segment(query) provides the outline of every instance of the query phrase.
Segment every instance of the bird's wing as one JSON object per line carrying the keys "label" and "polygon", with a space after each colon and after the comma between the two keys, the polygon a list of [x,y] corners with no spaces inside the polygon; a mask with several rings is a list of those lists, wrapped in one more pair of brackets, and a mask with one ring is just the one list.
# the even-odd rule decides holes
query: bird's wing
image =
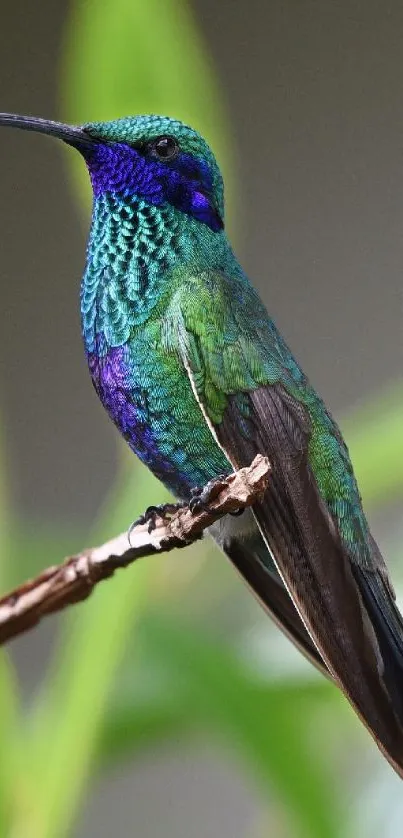
{"label": "bird's wing", "polygon": [[226,554],[256,597],[277,625],[311,663],[327,677],[331,677],[314,642],[305,627],[279,574],[251,510],[245,510],[241,516],[227,516],[210,527],[209,532]]}
{"label": "bird's wing", "polygon": [[[378,550],[373,545],[369,551],[362,532],[357,533],[363,544],[350,553],[342,540],[337,521],[321,494],[311,461],[315,418],[303,400],[295,395],[296,387],[302,395],[309,385],[287,349],[256,294],[241,277],[228,278],[224,273],[207,271],[196,274],[173,296],[163,335],[167,349],[178,353],[188,373],[193,390],[213,434],[234,467],[249,465],[257,453],[268,456],[272,467],[270,483],[262,501],[253,506],[257,522],[300,617],[326,665],[395,769],[403,776],[403,656],[402,625]],[[341,442],[337,428],[326,412],[319,419],[327,422],[336,444]],[[329,459],[329,471],[335,466]]]}

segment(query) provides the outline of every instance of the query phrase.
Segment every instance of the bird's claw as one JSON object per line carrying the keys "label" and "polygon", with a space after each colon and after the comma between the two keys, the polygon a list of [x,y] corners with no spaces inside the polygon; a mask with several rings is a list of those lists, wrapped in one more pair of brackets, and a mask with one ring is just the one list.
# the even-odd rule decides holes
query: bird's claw
{"label": "bird's claw", "polygon": [[194,495],[192,496],[188,504],[190,512],[194,515],[202,511],[209,511],[209,507],[206,501],[202,497],[203,490],[200,490],[200,496]]}
{"label": "bird's claw", "polygon": [[194,487],[191,491],[191,497],[189,503],[189,509],[192,514],[196,514],[203,511],[209,512],[209,504],[212,499],[217,493],[217,485],[220,480],[224,479],[224,475],[218,477],[215,479],[210,481],[203,487]]}
{"label": "bird's claw", "polygon": [[138,517],[131,525],[128,533],[129,539],[135,527],[139,525],[148,523],[148,533],[151,533],[156,527],[156,522],[158,518],[166,518],[167,516],[171,516],[180,509],[187,505],[183,502],[178,502],[176,503],[164,503],[162,504],[149,506],[143,514]]}
{"label": "bird's claw", "polygon": [[[202,488],[197,487],[191,490],[191,498],[188,505],[192,514],[196,514],[203,511],[207,512],[210,511],[210,504],[219,494],[222,488],[222,483],[226,481],[229,475],[223,473],[211,480]],[[244,510],[240,509],[228,514],[235,516],[241,515]]]}

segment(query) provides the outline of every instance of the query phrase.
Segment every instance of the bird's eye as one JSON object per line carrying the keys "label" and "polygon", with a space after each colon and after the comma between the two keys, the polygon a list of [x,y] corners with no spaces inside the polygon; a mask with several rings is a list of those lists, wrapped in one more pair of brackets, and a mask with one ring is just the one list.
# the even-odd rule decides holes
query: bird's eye
{"label": "bird's eye", "polygon": [[176,157],[179,151],[179,146],[175,138],[168,136],[162,136],[150,142],[149,148],[151,153],[156,157],[162,160],[171,160]]}

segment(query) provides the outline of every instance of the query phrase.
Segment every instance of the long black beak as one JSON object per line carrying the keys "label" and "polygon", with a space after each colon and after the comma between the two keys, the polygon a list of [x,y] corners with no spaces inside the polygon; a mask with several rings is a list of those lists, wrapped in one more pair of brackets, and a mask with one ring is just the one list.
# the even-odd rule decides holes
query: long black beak
{"label": "long black beak", "polygon": [[0,126],[12,127],[26,130],[35,131],[44,134],[54,136],[79,149],[89,148],[95,145],[96,141],[87,134],[81,127],[75,126],[31,116],[25,116],[8,113],[0,113]]}

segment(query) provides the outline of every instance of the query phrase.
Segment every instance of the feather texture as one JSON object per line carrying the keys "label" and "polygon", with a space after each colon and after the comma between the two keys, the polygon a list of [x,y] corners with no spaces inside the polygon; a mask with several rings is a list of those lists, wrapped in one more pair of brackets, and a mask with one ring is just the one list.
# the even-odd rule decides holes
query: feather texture
{"label": "feather texture", "polygon": [[238,521],[225,521],[212,528],[213,535],[278,624],[325,674],[330,674],[346,695],[395,770],[403,777],[403,625],[383,558],[369,530],[346,445],[340,431],[293,356],[235,258],[224,230],[223,178],[211,150],[196,131],[174,119],[147,115],[75,127],[31,117],[0,113],[0,124],[54,135],[80,150],[88,166],[94,193],[93,216],[81,293],[82,332],[92,380],[100,399],[129,446],[179,498],[189,498],[194,488],[235,467],[248,465],[258,452],[268,457],[272,465],[271,481],[263,498]]}
{"label": "feather texture", "polygon": [[[383,560],[368,527],[346,445],[340,431],[293,356],[235,258],[223,228],[222,178],[210,150],[194,130],[163,117],[139,117],[83,127],[97,143],[85,153],[95,193],[93,220],[81,296],[83,334],[93,383],[109,414],[133,450],[178,497],[188,499],[193,488],[234,467],[248,465],[258,452],[269,457],[273,469],[270,484],[262,501],[239,522],[227,521],[212,529],[212,534],[276,621],[315,664],[339,684],[396,770],[403,773],[403,626]],[[172,160],[155,162],[155,137],[161,133],[173,136],[178,152]]]}

